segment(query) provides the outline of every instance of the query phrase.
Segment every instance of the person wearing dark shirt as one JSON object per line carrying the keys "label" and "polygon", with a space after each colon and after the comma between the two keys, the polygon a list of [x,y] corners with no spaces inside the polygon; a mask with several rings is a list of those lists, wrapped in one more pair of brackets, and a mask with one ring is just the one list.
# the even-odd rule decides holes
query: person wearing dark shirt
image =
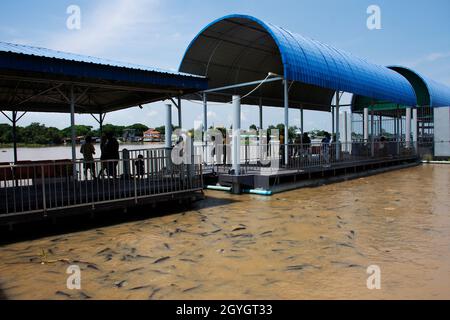
{"label": "person wearing dark shirt", "polygon": [[107,141],[104,146],[104,156],[105,160],[108,160],[107,168],[109,176],[113,176],[115,178],[117,174],[117,166],[120,159],[119,150],[119,144],[117,140],[111,132],[110,132],[106,134],[107,140]]}

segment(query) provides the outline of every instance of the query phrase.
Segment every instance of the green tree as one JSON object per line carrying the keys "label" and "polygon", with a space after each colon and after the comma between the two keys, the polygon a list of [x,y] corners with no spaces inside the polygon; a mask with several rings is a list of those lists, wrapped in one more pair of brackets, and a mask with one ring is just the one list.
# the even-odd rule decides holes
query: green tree
{"label": "green tree", "polygon": [[149,129],[149,127],[143,124],[138,123],[130,126],[126,127],[126,129],[134,129],[137,136],[143,136],[143,133]]}

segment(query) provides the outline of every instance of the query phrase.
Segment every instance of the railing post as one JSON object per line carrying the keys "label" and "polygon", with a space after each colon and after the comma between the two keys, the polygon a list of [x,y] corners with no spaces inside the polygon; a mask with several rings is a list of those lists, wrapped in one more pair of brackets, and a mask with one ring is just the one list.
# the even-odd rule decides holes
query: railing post
{"label": "railing post", "polygon": [[412,126],[413,132],[413,143],[415,150],[415,154],[418,155],[418,126],[417,128],[418,123],[417,118],[418,114],[418,110],[417,110],[419,106],[415,106],[417,107],[413,108],[413,122]]}
{"label": "railing post", "polygon": [[123,173],[126,178],[130,177],[130,151],[126,149],[123,149],[122,153],[123,163]]}
{"label": "railing post", "polygon": [[44,165],[41,165],[41,181],[42,185],[43,203],[43,207],[44,217],[48,216],[47,215],[47,210],[46,195],[46,191],[45,178],[44,173],[45,173],[44,169]]}

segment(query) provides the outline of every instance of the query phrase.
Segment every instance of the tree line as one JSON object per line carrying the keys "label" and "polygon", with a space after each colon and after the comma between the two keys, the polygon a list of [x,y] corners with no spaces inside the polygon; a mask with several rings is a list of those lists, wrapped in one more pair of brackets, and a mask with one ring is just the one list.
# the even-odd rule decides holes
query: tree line
{"label": "tree line", "polygon": [[[53,127],[48,127],[43,124],[37,123],[31,123],[30,125],[23,127],[17,125],[16,132],[17,143],[21,144],[50,145],[55,145],[62,144],[65,138],[71,138],[71,127],[60,129]],[[150,128],[145,125],[139,123],[128,126],[118,126],[110,124],[105,124],[103,127],[103,133],[111,132],[114,136],[119,137],[123,136],[125,130],[130,129],[134,129],[137,136],[143,136],[143,133]],[[11,124],[0,124],[0,144],[9,144],[13,143],[13,132]],[[86,136],[99,137],[101,136],[100,129],[95,129],[91,126],[81,125],[75,125],[76,136]],[[155,128],[162,133],[164,133],[165,129],[164,127]]]}
{"label": "tree line", "polygon": [[[17,143],[21,144],[38,145],[55,145],[62,144],[65,138],[71,138],[71,127],[60,129],[53,127],[48,127],[43,124],[37,123],[31,123],[30,125],[23,127],[18,126],[16,131],[17,133]],[[115,137],[122,137],[126,129],[135,130],[136,136],[143,136],[143,133],[150,128],[143,124],[138,123],[130,126],[120,126],[109,124],[103,125],[103,133],[111,132]],[[76,136],[85,136],[100,137],[101,133],[99,128],[95,129],[91,126],[81,125],[75,125]],[[0,144],[9,144],[13,143],[12,126],[9,124],[0,124]],[[284,124],[279,124],[275,126],[271,125],[268,129],[278,129],[280,134],[284,136]],[[319,137],[324,135],[324,131],[320,130],[314,130],[310,132],[311,138]],[[295,126],[289,128],[289,140],[294,139],[298,128]],[[158,131],[163,135],[165,134],[165,126],[159,126],[154,129]],[[250,125],[249,130],[257,130],[256,125]],[[188,131],[193,136],[194,134],[194,128]],[[200,135],[201,137],[201,129],[198,129]],[[173,127],[174,130],[178,127]]]}

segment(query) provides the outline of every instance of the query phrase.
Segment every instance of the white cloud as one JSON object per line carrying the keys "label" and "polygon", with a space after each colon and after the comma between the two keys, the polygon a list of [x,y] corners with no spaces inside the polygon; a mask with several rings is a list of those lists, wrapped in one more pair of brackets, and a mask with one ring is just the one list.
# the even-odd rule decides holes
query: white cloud
{"label": "white cloud", "polygon": [[48,46],[59,50],[94,55],[107,53],[111,48],[123,46],[136,31],[140,28],[144,29],[143,24],[147,26],[158,21],[158,10],[159,0],[114,0],[109,2],[103,1],[92,9],[81,7],[81,30],[69,30],[67,29],[50,40]]}
{"label": "white cloud", "polygon": [[410,63],[411,66],[416,67],[423,64],[428,63],[432,63],[443,59],[450,58],[450,52],[433,52],[435,53],[430,53]]}
{"label": "white cloud", "polygon": [[155,110],[150,110],[152,111],[147,112],[146,116],[149,117],[155,117],[159,115],[159,112]]}

